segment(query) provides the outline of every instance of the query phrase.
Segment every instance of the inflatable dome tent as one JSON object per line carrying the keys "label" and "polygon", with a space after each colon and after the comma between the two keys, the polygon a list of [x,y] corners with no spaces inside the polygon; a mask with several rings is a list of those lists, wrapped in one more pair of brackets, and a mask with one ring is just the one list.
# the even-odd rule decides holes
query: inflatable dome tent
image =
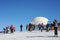
{"label": "inflatable dome tent", "polygon": [[31,22],[31,24],[32,24],[36,26],[43,23],[43,25],[47,25],[49,20],[47,18],[43,17],[38,17],[34,18]]}

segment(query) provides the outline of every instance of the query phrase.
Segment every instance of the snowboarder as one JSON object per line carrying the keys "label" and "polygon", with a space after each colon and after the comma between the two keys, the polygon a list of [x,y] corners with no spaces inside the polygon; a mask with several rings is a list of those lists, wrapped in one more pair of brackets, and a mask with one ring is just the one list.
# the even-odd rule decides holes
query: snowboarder
{"label": "snowboarder", "polygon": [[20,27],[20,31],[22,31],[23,25],[21,23]]}
{"label": "snowboarder", "polygon": [[55,19],[53,23],[54,25],[54,33],[57,38],[58,36],[58,23],[56,19]]}

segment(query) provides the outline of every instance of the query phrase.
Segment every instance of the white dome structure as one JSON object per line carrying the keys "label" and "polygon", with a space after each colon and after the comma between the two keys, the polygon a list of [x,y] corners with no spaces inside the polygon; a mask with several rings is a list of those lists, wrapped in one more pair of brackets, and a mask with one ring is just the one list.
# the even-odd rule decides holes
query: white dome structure
{"label": "white dome structure", "polygon": [[37,17],[33,19],[31,23],[31,24],[36,25],[42,24],[43,22],[43,25],[47,25],[47,24],[49,20],[47,18],[43,17]]}

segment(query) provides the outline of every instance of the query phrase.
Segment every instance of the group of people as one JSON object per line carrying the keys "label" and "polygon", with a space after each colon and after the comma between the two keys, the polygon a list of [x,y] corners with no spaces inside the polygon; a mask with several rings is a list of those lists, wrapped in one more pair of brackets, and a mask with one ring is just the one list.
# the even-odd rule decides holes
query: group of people
{"label": "group of people", "polygon": [[15,32],[15,28],[12,24],[11,26],[7,26],[6,28],[3,28],[3,33],[10,33],[8,32],[12,33]]}
{"label": "group of people", "polygon": [[[26,30],[31,31],[37,29],[34,27],[36,27],[34,24],[33,26],[30,22],[30,24],[26,26]],[[43,23],[38,25],[37,26],[38,26],[38,30],[41,30],[41,33],[43,29],[44,31],[44,27]]]}
{"label": "group of people", "polygon": [[[44,23],[38,25],[39,30],[41,30],[41,32],[45,29],[47,31],[51,30],[50,29],[50,26],[52,25],[48,24],[45,26],[42,24]],[[55,36],[58,36],[58,21],[55,19],[53,22],[54,28],[54,32]],[[26,26],[26,30],[30,31],[35,30],[35,26],[30,23],[30,24]],[[44,28],[45,27],[47,28]]]}
{"label": "group of people", "polygon": [[[2,32],[6,33],[10,32],[11,33],[15,32],[15,28],[12,24],[10,27],[8,26],[5,28],[3,28],[4,31]],[[54,33],[56,37],[58,34],[58,30],[57,32],[58,26],[58,21],[55,19],[53,23],[54,27]],[[35,25],[32,25],[30,22],[30,24],[26,26],[26,30],[30,31],[35,30]],[[41,30],[41,33],[44,29],[44,27],[43,23],[38,25],[39,30]],[[21,23],[20,27],[20,31],[22,31],[23,25]],[[46,29],[48,32],[49,29],[49,25],[46,25]]]}
{"label": "group of people", "polygon": [[44,27],[43,23],[38,25],[39,30],[41,30],[41,33],[44,29]]}
{"label": "group of people", "polygon": [[[51,26],[47,25],[45,25],[47,26],[43,25],[43,23],[38,25],[32,25],[30,22],[30,24],[26,26],[26,30],[31,31],[35,30],[35,29],[41,30],[41,32],[45,29],[47,30],[45,31],[49,31],[49,27]],[[37,27],[38,28],[36,28],[36,27]],[[45,27],[46,27],[47,28],[45,28]]]}
{"label": "group of people", "polygon": [[30,25],[26,25],[26,30],[29,31],[35,30],[35,26],[30,23],[28,24]]}

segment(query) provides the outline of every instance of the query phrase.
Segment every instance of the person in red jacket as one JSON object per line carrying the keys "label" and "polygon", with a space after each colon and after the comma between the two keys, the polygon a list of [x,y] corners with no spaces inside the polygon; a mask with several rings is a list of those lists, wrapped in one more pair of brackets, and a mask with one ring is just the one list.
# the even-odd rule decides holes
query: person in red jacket
{"label": "person in red jacket", "polygon": [[15,30],[15,27],[12,25],[11,24],[10,29],[10,30],[12,34]]}

